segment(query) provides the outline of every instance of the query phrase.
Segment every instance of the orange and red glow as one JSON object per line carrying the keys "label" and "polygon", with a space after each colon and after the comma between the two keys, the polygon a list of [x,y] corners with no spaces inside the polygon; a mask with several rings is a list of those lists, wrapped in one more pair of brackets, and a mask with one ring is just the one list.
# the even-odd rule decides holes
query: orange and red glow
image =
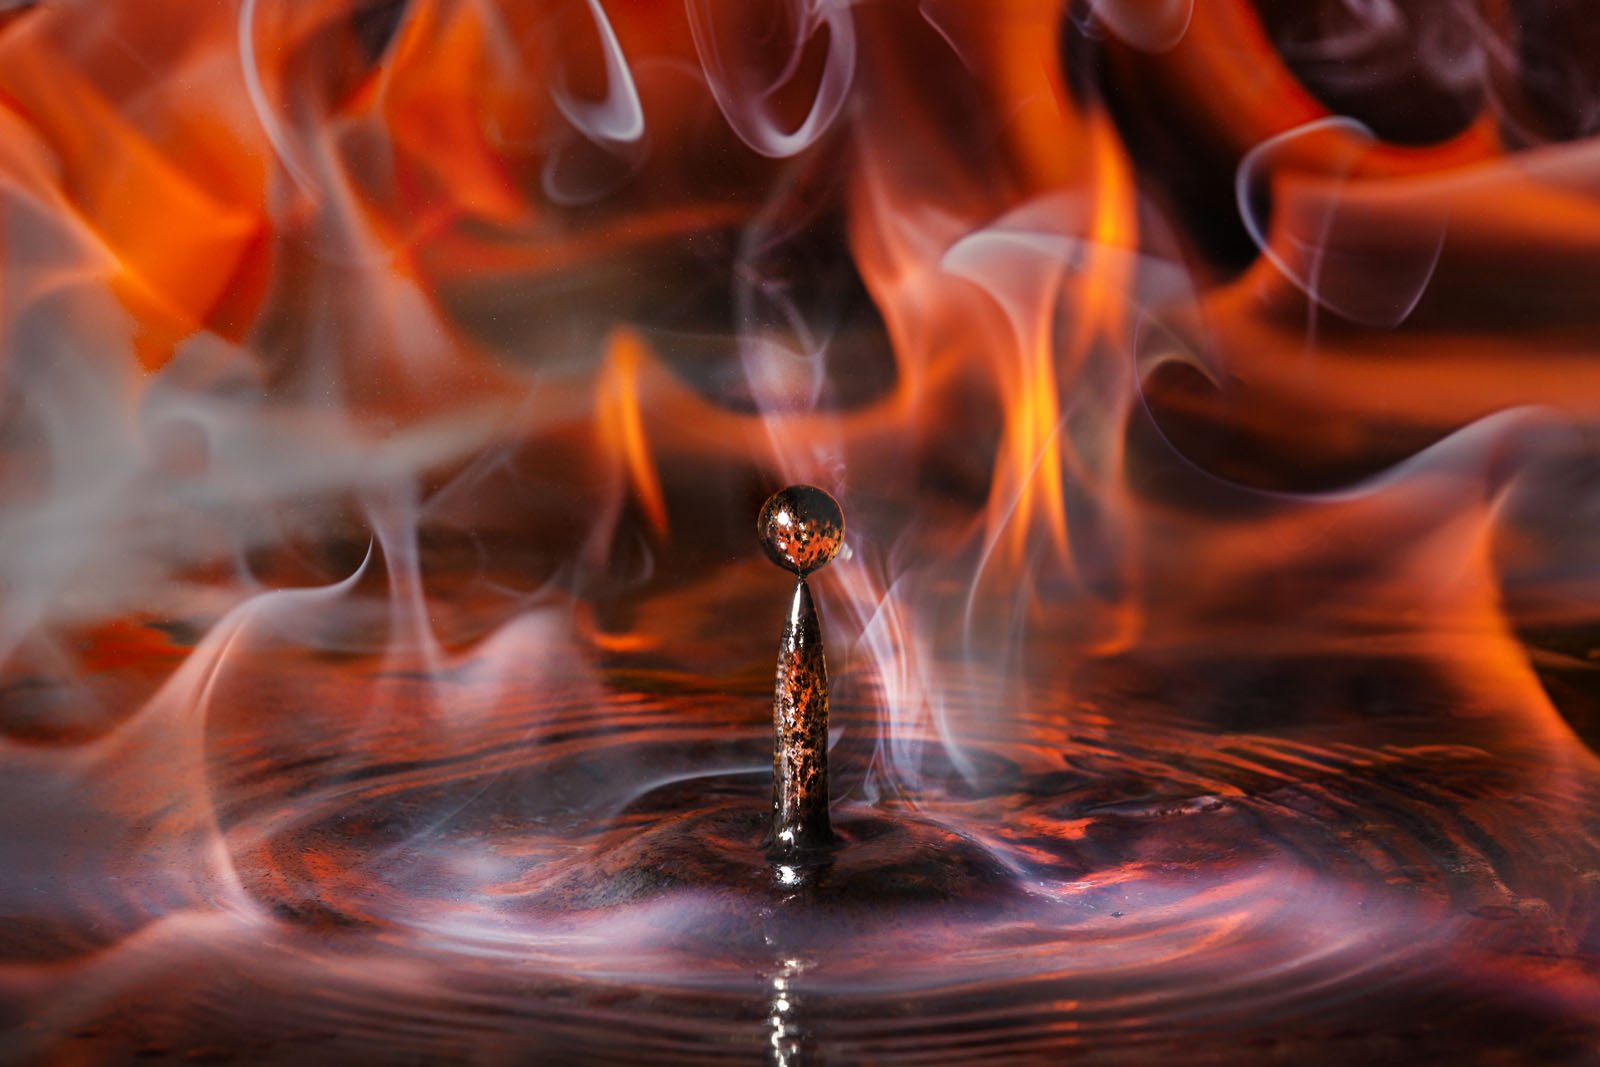
{"label": "orange and red glow", "polygon": [[[763,1059],[1170,1062],[1587,1061],[1600,1049],[1600,611],[1600,38],[1580,3],[1230,0],[221,0],[0,1],[0,799],[0,1059],[84,1065],[148,1058],[290,1062]],[[776,892],[744,830],[765,793],[773,658],[785,593],[751,534],[759,502],[792,482],[827,488],[848,514],[845,551],[813,580],[833,676],[835,820],[847,836],[831,897]]]}

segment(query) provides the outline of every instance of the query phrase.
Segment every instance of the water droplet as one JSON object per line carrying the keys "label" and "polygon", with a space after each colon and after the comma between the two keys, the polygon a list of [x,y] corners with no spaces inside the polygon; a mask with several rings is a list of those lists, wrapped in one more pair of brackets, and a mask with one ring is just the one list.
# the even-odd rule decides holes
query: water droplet
{"label": "water droplet", "polygon": [[762,508],[757,521],[757,533],[762,546],[772,561],[802,577],[832,560],[843,546],[844,522],[841,507],[829,493],[811,486],[798,485],[782,489],[769,498]]}

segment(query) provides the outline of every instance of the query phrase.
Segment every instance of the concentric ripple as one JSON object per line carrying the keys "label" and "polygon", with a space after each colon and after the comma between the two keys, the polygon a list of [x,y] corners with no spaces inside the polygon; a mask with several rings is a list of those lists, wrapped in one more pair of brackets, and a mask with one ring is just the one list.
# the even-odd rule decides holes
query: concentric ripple
{"label": "concentric ripple", "polygon": [[[203,741],[210,827],[155,805],[139,852],[124,838],[73,842],[41,880],[63,891],[8,927],[4,976],[30,1011],[20,1050],[111,1063],[132,1049],[152,1058],[247,1055],[251,1062],[394,1059],[467,1063],[579,1056],[594,1062],[840,1059],[1031,1061],[1072,1050],[1091,1061],[1136,1063],[1181,1052],[1187,1062],[1348,1062],[1404,1035],[1406,1055],[1442,1056],[1503,1043],[1574,1056],[1597,1037],[1595,779],[1587,755],[1417,739],[1415,729],[1226,730],[1227,704],[1204,721],[1148,705],[1103,677],[1101,700],[1035,686],[1009,738],[962,742],[959,773],[945,738],[907,738],[924,776],[915,793],[888,788],[874,759],[874,701],[840,702],[835,821],[846,843],[824,870],[775,873],[761,854],[767,796],[763,677],[713,690],[687,673],[622,657],[588,682],[547,672],[537,707],[502,696],[471,704],[481,682],[470,663],[435,678],[297,653],[292,662],[261,655],[218,686]],[[387,717],[340,715],[312,700],[287,707],[278,678],[304,697],[349,684],[385,692]],[[26,799],[30,784],[14,779],[13,808],[62,828],[96,823],[72,803],[108,803],[108,797]],[[412,728],[445,684],[458,687],[449,706],[473,726]],[[193,880],[174,884],[169,871],[188,855]]]}

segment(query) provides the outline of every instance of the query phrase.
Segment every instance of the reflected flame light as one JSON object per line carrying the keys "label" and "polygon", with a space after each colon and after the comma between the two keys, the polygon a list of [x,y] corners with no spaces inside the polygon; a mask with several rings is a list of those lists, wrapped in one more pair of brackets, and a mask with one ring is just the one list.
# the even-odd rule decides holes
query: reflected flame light
{"label": "reflected flame light", "polygon": [[[0,881],[0,1057],[10,1062],[668,1062],[1272,1062],[1587,1061],[1600,1045],[1600,330],[1600,37],[1581,5],[1128,0],[551,0],[49,1],[0,5]],[[773,658],[786,590],[751,534],[761,500],[795,482],[826,488],[849,514],[845,549],[812,583],[830,651],[835,855],[822,871],[763,860]]]}

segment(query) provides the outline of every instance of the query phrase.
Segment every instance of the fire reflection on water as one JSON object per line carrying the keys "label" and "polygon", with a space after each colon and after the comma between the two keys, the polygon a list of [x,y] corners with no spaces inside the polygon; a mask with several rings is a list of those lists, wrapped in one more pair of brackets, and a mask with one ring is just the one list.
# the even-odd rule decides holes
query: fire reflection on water
{"label": "fire reflection on water", "polygon": [[[1113,1062],[1440,1058],[1489,1046],[1580,1059],[1600,1042],[1595,632],[1600,174],[1588,30],[1560,4],[965,3],[252,0],[177,11],[154,0],[0,6],[0,626],[0,995],[9,1057],[85,1064],[148,1057],[496,1062],[548,1058],[1034,1058],[1068,1049]],[[848,843],[822,884],[774,887],[760,855],[772,658],[785,593],[749,533],[760,500],[792,481],[826,486],[850,512],[849,548],[816,584],[834,674],[836,821]]]}

